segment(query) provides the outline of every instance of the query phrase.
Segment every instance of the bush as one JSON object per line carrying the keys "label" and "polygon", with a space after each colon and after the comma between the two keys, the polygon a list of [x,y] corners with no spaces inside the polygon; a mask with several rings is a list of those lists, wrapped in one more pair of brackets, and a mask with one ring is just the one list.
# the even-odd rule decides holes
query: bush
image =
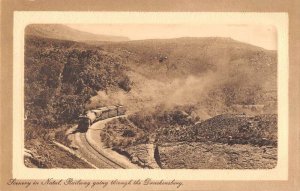
{"label": "bush", "polygon": [[203,122],[199,124],[194,127],[196,136],[198,141],[204,142],[208,140],[214,142],[218,142],[228,144],[249,144],[261,146],[266,145],[277,146],[277,115],[261,115],[253,117],[242,116],[234,115],[219,115]]}
{"label": "bush", "polygon": [[125,129],[122,135],[124,137],[134,137],[136,134],[131,130],[126,129],[126,131]]}
{"label": "bush", "polygon": [[131,124],[130,123],[126,118],[118,118],[108,122],[103,130],[100,135],[102,140],[107,147],[112,147],[117,148],[121,147],[122,148],[136,144],[147,143],[148,139],[146,138],[147,136],[144,131],[141,130]]}
{"label": "bush", "polygon": [[118,87],[130,92],[131,84],[129,77],[125,74],[126,68],[121,62],[119,57],[100,50],[96,48],[89,47],[83,44],[60,40],[47,39],[35,37],[27,37],[25,44],[25,111],[29,122],[51,128],[61,124],[73,122],[83,110],[91,97],[97,95],[97,91],[106,90],[112,87]]}

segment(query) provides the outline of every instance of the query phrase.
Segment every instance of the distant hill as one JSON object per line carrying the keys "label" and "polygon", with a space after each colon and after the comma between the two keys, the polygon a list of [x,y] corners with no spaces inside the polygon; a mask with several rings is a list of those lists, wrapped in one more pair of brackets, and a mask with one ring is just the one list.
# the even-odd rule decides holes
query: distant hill
{"label": "distant hill", "polygon": [[208,37],[196,38],[198,37],[183,37],[185,38],[167,39],[158,39],[131,41],[126,42],[98,44],[103,48],[120,56],[127,60],[132,69],[142,74],[152,78],[159,78],[164,81],[167,78],[174,78],[183,77],[189,75],[201,75],[209,71],[217,72],[225,72],[234,70],[237,68],[244,70],[252,69],[246,72],[250,73],[256,70],[255,72],[264,73],[263,76],[276,75],[277,61],[276,51],[266,50],[260,47],[255,46],[237,41],[230,38]]}
{"label": "distant hill", "polygon": [[25,35],[35,36],[39,37],[57,39],[65,40],[80,41],[111,41],[115,42],[124,41],[128,41],[129,39],[130,38],[120,36],[116,36],[102,35],[94,34],[77,30],[64,25],[58,24],[32,24],[27,26],[25,31]]}

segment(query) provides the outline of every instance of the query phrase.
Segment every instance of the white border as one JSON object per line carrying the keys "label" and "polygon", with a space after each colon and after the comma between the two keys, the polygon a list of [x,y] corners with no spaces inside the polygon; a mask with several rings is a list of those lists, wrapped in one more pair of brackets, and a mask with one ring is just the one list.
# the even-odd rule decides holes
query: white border
{"label": "white border", "polygon": [[[215,13],[211,12],[201,13],[188,13],[182,12],[178,13],[154,12],[47,12],[35,11],[31,12],[19,11],[14,12],[13,45],[13,177],[21,179],[42,179],[53,178],[58,179],[63,178],[86,179],[90,180],[111,179],[140,179],[149,178],[153,179],[202,180],[288,180],[288,13]],[[153,170],[145,169],[73,169],[33,169],[25,167],[23,162],[24,134],[24,122],[23,118],[24,114],[24,30],[26,25],[35,23],[72,24],[161,24],[241,24],[272,25],[277,28],[278,40],[278,110],[279,117],[278,120],[278,162],[276,168],[268,170],[195,170],[182,169],[178,170],[157,169]]]}

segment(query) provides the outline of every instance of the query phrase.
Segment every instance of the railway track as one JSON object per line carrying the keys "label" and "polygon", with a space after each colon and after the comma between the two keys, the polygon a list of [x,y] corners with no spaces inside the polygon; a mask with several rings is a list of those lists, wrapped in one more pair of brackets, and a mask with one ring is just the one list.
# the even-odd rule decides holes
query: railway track
{"label": "railway track", "polygon": [[110,149],[105,147],[100,138],[100,133],[105,126],[106,123],[116,118],[123,117],[127,115],[121,115],[123,116],[118,116],[98,121],[94,123],[89,128],[86,132],[77,132],[78,127],[76,126],[68,130],[66,134],[72,142],[70,146],[75,149],[77,154],[88,162],[92,164],[94,167],[102,169],[133,169],[140,168],[140,167],[132,163],[127,157],[120,154]]}
{"label": "railway track", "polygon": [[87,134],[78,132],[74,134],[74,144],[78,147],[78,151],[79,151],[81,156],[91,163],[93,164],[98,168],[107,168],[105,169],[113,168],[117,169],[118,168],[124,168],[123,166],[117,163],[111,159],[107,157],[100,152],[98,152],[87,140],[86,135]]}

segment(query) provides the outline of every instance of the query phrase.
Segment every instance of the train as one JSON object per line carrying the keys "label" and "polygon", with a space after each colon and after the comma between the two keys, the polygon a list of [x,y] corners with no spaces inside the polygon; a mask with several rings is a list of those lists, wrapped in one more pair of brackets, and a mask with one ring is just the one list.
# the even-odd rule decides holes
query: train
{"label": "train", "polygon": [[120,105],[115,105],[117,106],[112,106],[102,107],[91,110],[86,111],[85,113],[79,116],[78,125],[78,130],[81,131],[87,131],[87,130],[91,125],[97,121],[118,116],[124,115],[126,112],[126,110],[124,106]]}

